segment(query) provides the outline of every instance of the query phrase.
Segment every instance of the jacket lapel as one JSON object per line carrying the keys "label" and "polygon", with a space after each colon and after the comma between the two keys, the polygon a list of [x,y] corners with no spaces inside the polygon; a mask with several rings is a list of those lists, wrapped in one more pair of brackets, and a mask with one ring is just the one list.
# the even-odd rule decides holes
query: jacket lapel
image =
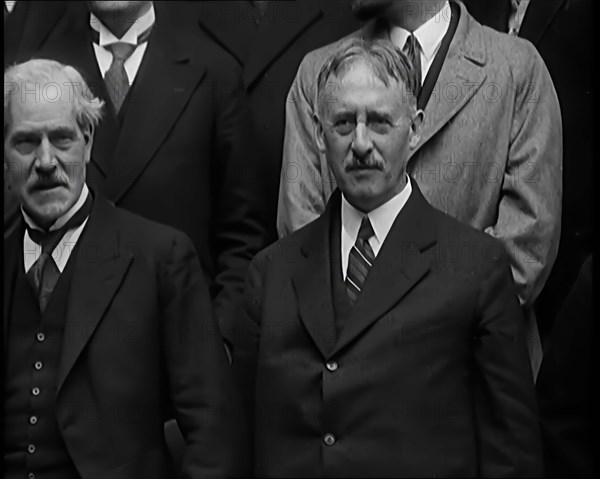
{"label": "jacket lapel", "polygon": [[480,27],[467,11],[464,5],[460,3],[460,17],[458,26],[449,48],[447,55],[440,72],[436,86],[425,108],[425,113],[419,143],[416,148],[412,150],[411,157],[461,110],[480,88],[486,78],[485,69],[481,68],[486,62],[485,38],[481,35]]}
{"label": "jacket lapel", "polygon": [[563,4],[568,3],[568,0],[532,0],[528,7],[519,32],[519,36],[530,41],[535,45],[537,44],[555,16],[556,16]]}
{"label": "jacket lapel", "polygon": [[252,7],[249,2],[229,2],[225,4],[221,1],[206,1],[199,3],[199,24],[213,39],[233,56],[234,56],[242,66],[245,62],[245,55],[247,38],[239,32],[240,21],[232,21],[232,17],[228,15],[227,4],[232,8],[231,15],[249,15]]}
{"label": "jacket lapel", "polygon": [[[124,114],[113,160],[118,173],[114,175],[107,189],[108,198],[117,202],[130,187],[152,158],[167,136],[205,72],[204,67],[197,64],[192,64],[191,46],[180,40],[176,32],[170,30],[167,21],[161,26],[161,20],[157,13],[156,29],[150,37],[145,55],[132,87],[131,93],[126,99]],[[154,113],[149,115],[149,108]]]}
{"label": "jacket lapel", "polygon": [[[244,67],[243,79],[246,89],[250,86],[290,43],[312,24],[323,16],[323,10],[312,3],[301,2],[270,2],[264,17],[255,43]],[[291,20],[285,21],[286,17]]]}
{"label": "jacket lapel", "polygon": [[331,198],[325,212],[306,231],[306,240],[301,241],[301,252],[302,256],[292,276],[292,280],[297,296],[301,319],[307,330],[323,357],[327,358],[335,343],[335,317],[331,284],[331,269],[336,266],[332,264],[330,248],[330,229],[333,214],[339,214],[340,202],[340,194],[337,190]]}
{"label": "jacket lapel", "polygon": [[429,206],[419,190],[415,180],[411,180],[413,190],[406,204],[397,217],[367,277],[360,295],[343,327],[340,337],[331,355],[334,355],[356,338],[372,324],[394,307],[429,271],[431,256],[422,253],[436,243],[436,232],[435,225],[431,220],[431,213]]}
{"label": "jacket lapel", "polygon": [[[133,253],[122,251],[117,230],[114,226],[113,206],[100,197],[96,197],[88,223],[78,243],[76,262],[69,295],[65,324],[69,328],[74,328],[73,332],[66,330],[59,365],[57,381],[57,395],[80,354],[93,335],[109,304],[116,293],[133,259]],[[94,244],[94,250],[99,252],[98,261],[90,261],[88,245]]]}
{"label": "jacket lapel", "polygon": [[[22,40],[18,48],[17,58],[22,58],[23,52],[37,52],[43,44],[56,24],[66,13],[65,2],[41,2],[23,2],[23,8],[27,8],[27,11],[22,34]],[[15,8],[18,8],[21,2],[17,2]]]}

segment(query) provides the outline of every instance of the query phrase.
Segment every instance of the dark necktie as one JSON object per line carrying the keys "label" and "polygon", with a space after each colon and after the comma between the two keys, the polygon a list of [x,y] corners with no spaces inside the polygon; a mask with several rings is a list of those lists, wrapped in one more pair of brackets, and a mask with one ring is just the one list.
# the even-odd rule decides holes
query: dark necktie
{"label": "dark necktie", "polygon": [[67,231],[76,228],[82,224],[89,215],[93,204],[91,193],[88,193],[88,197],[82,206],[69,220],[64,226],[54,231],[46,232],[27,227],[30,238],[37,244],[41,246],[42,251],[40,256],[27,273],[27,277],[38,299],[39,308],[43,314],[60,275],[58,268],[52,256],[52,253]]}
{"label": "dark necktie", "polygon": [[345,284],[350,301],[354,306],[359,296],[369,271],[373,264],[375,256],[371,247],[368,241],[374,234],[372,226],[368,217],[365,217],[362,222],[359,231],[357,239],[349,254],[348,266]]}
{"label": "dark necktie", "polygon": [[[105,75],[104,80],[107,88],[108,94],[115,108],[115,112],[118,113],[130,88],[130,84],[127,75],[124,64],[127,59],[132,55],[137,46],[132,44],[123,42],[117,42],[106,45],[105,48],[111,52],[113,56],[111,64]],[[137,45],[139,45],[147,41],[151,31],[152,26],[138,36]]]}
{"label": "dark necktie", "polygon": [[416,97],[418,98],[421,88],[421,78],[422,80],[421,65],[420,50],[418,41],[412,32],[407,39],[404,46],[403,51],[406,55],[411,63],[414,71],[416,84],[415,87],[416,91],[414,92]]}

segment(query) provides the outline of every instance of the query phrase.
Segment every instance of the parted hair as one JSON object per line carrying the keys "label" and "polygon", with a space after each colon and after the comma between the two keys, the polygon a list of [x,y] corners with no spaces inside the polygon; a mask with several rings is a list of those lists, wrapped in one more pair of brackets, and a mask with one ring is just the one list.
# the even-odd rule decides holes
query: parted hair
{"label": "parted hair", "polygon": [[103,101],[94,96],[80,73],[73,67],[53,60],[43,59],[33,59],[26,62],[14,65],[6,69],[4,75],[4,127],[6,132],[10,101],[25,101],[33,96],[35,101],[45,101],[56,102],[63,95],[72,103],[77,123],[81,129],[97,126],[102,116]]}
{"label": "parted hair", "polygon": [[317,79],[317,95],[319,106],[323,100],[322,95],[327,89],[328,80],[333,76],[338,77],[346,72],[352,65],[361,61],[366,62],[371,68],[376,77],[388,88],[394,82],[406,87],[403,93],[407,95],[407,101],[417,103],[415,94],[417,80],[410,61],[404,53],[390,41],[386,39],[367,40],[355,37],[342,42],[325,61],[319,72]]}

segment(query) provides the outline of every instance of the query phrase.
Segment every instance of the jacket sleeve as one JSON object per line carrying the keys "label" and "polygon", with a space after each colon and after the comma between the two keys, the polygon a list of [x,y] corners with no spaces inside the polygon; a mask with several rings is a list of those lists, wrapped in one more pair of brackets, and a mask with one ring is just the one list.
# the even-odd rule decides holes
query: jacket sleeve
{"label": "jacket sleeve", "polygon": [[182,471],[185,478],[210,478],[245,477],[248,473],[248,450],[244,416],[240,398],[234,385],[233,372],[228,362],[217,324],[213,316],[207,284],[190,240],[181,233],[174,237],[168,256],[161,269],[160,278],[160,299],[162,318],[163,353],[165,360],[169,398],[178,424],[186,443],[183,455]]}
{"label": "jacket sleeve", "polygon": [[303,59],[287,97],[286,105],[285,130],[281,176],[277,217],[277,228],[279,237],[283,237],[307,224],[324,212],[326,204],[336,185],[328,166],[324,155],[319,152],[315,139],[315,127],[313,116],[315,112],[317,87],[316,80],[318,73],[320,56],[318,51],[309,54]]}
{"label": "jacket sleeve", "polygon": [[478,435],[479,465],[479,475],[483,477],[540,477],[543,472],[543,460],[534,386],[524,332],[524,322],[506,257],[502,247],[498,245],[494,250],[500,252],[485,265],[479,290],[474,337],[474,352],[475,376],[473,380],[475,408]]}
{"label": "jacket sleeve", "polygon": [[539,294],[549,275],[557,255],[560,235],[562,195],[562,120],[557,95],[549,73],[542,59],[532,44],[525,40],[518,39],[525,47],[517,51],[513,74],[515,93],[515,103],[511,129],[511,138],[497,221],[493,227],[487,228],[486,232],[501,240],[507,248],[520,301],[525,306],[531,306]]}

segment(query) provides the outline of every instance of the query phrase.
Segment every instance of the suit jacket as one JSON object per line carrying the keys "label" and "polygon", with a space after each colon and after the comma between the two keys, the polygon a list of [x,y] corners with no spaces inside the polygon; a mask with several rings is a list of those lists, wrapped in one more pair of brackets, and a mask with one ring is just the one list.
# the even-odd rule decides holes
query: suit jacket
{"label": "suit jacket", "polygon": [[540,415],[545,456],[546,472],[547,477],[593,477],[597,462],[594,446],[595,432],[593,425],[593,418],[597,400],[593,393],[597,375],[593,365],[593,349],[597,341],[597,328],[594,324],[592,302],[593,259],[591,254],[584,263],[557,317],[544,357],[536,385],[540,410]]}
{"label": "suit jacket", "polygon": [[[531,306],[547,278],[557,253],[560,230],[562,163],[561,120],[557,97],[547,68],[531,43],[482,27],[467,11],[461,2],[460,20],[433,92],[426,107],[418,145],[412,152],[407,167],[432,205],[458,219],[501,240],[507,248],[521,302]],[[335,187],[335,180],[315,142],[312,115],[316,107],[316,90],[314,86],[319,68],[340,42],[312,51],[302,63],[288,97],[286,108],[286,129],[282,170],[294,170],[296,175],[281,183],[278,214],[278,232],[285,235],[307,223],[323,212],[327,200]],[[367,38],[387,37],[387,29],[378,28],[379,22],[372,21],[351,35]]]}
{"label": "suit jacket", "polygon": [[[586,257],[592,253],[593,210],[592,205],[594,110],[592,97],[594,84],[592,64],[593,50],[594,14],[591,0],[533,0],[528,7],[518,36],[531,41],[536,47],[547,66],[555,86],[560,103],[563,127],[563,183],[562,228],[557,259],[547,283],[536,305],[540,328],[545,334],[549,333],[555,317],[576,279],[578,272]],[[478,2],[471,0],[468,6],[471,12],[479,21],[501,31],[506,31],[509,12],[508,2],[497,0]]]}
{"label": "suit jacket", "polygon": [[[279,188],[284,133],[286,97],[300,63],[307,53],[346,35],[360,26],[350,11],[351,1],[331,1],[327,2],[310,0],[306,1],[284,1],[270,2],[258,29],[247,21],[243,23],[243,19],[252,15],[252,4],[247,1],[221,2],[211,1],[198,3],[200,29],[217,42],[233,56],[243,69],[244,86],[249,98],[257,146],[261,154],[259,166],[265,186],[269,221],[269,243],[277,239],[276,228],[277,201]],[[244,27],[256,30],[249,32]]]}
{"label": "suit jacket", "polygon": [[74,66],[82,72],[95,95],[106,101],[104,118],[96,131],[88,175],[89,184],[119,206],[156,221],[170,225],[186,233],[192,240],[208,278],[218,320],[222,321],[241,293],[245,271],[253,255],[265,246],[265,221],[261,198],[261,186],[249,129],[250,119],[240,69],[229,55],[217,46],[173,23],[167,2],[155,2],[156,22],[137,75],[117,118],[107,93],[91,43],[88,11],[84,4],[41,54]]}
{"label": "suit jacket", "polygon": [[[331,276],[341,269],[340,254],[332,245],[340,234],[341,194],[336,190],[321,217],[258,254],[250,265],[233,358],[246,399],[254,413],[254,466],[256,475],[275,477],[385,477],[535,476],[541,474],[541,451],[532,377],[524,335],[522,315],[503,246],[496,240],[462,224],[429,206],[414,182],[413,192],[397,217],[367,277],[358,300],[345,319],[339,337],[332,333],[335,321]],[[322,443],[327,432],[337,439],[333,446]]]}
{"label": "suit jacket", "polygon": [[[163,433],[163,425],[169,409],[173,410],[186,440],[183,477],[225,477],[244,474],[244,431],[234,413],[240,410],[232,375],[212,312],[208,290],[197,256],[189,239],[174,229],[151,222],[122,210],[96,195],[90,217],[69,261],[76,261],[68,300],[63,343],[56,384],[56,416],[66,447],[83,479],[135,477],[162,478],[172,476]],[[4,242],[4,295],[10,297],[14,269],[17,248],[23,248],[22,235],[24,230],[22,226]],[[4,322],[6,332],[8,312],[5,301]]]}

